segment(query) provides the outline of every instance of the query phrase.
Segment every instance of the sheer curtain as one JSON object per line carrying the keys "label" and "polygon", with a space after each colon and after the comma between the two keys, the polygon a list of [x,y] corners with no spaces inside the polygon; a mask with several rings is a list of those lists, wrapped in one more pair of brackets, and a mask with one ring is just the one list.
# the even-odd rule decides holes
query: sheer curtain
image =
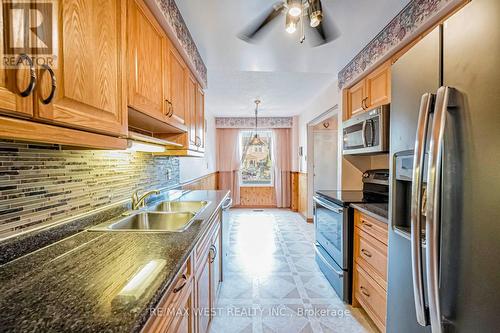
{"label": "sheer curtain", "polygon": [[241,163],[241,159],[239,147],[239,137],[240,129],[217,129],[217,170],[219,171],[218,184],[219,189],[231,191],[233,201],[233,205],[240,205],[240,200],[239,171]]}
{"label": "sheer curtain", "polygon": [[278,208],[289,208],[291,205],[291,172],[290,174],[291,166],[291,132],[289,128],[284,129],[274,129],[273,132],[272,148],[274,167],[274,180],[276,195],[276,203]]}

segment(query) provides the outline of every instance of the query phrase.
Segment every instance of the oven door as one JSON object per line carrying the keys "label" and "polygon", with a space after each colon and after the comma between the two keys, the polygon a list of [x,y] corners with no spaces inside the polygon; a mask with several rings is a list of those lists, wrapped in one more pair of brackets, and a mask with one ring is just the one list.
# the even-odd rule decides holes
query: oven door
{"label": "oven door", "polygon": [[346,271],[349,267],[348,262],[348,228],[347,224],[348,218],[348,212],[343,206],[337,205],[320,197],[316,196],[314,198],[315,206],[314,219],[315,217],[316,242],[333,258],[340,268]]}

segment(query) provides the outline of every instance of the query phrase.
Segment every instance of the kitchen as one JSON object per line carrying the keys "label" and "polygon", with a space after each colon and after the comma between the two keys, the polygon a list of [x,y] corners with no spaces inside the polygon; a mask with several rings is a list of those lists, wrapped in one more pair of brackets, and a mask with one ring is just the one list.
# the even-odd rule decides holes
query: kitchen
{"label": "kitchen", "polygon": [[[499,116],[492,106],[499,102],[500,4],[495,0],[463,0],[381,1],[376,7],[371,1],[289,0],[275,3],[234,1],[211,2],[146,0],[66,1],[3,1],[0,13],[2,62],[0,70],[0,227],[0,331],[79,332],[447,332],[496,331],[499,282],[495,258],[499,255],[498,198]],[[330,138],[323,155],[314,133]]]}

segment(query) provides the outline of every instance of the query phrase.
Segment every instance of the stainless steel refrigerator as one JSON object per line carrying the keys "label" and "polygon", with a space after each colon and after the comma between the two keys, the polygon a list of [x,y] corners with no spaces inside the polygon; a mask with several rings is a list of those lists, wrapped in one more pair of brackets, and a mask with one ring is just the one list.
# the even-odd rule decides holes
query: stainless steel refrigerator
{"label": "stainless steel refrigerator", "polygon": [[391,130],[391,187],[388,278],[387,333],[496,332],[500,330],[500,57],[500,0],[473,0],[419,42],[393,65],[392,72]]}

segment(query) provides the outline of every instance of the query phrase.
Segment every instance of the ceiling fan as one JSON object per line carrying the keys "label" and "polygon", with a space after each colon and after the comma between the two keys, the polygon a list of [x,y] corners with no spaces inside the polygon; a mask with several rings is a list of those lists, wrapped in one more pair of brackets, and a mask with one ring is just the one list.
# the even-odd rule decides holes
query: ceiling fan
{"label": "ceiling fan", "polygon": [[299,29],[299,41],[302,45],[306,38],[306,28],[313,31],[313,45],[318,46],[330,42],[339,37],[340,33],[332,21],[325,20],[325,11],[323,10],[321,0],[282,0],[275,3],[272,7],[257,18],[242,31],[238,36],[241,39],[248,42],[252,42],[256,40],[270,23],[280,16],[285,15],[285,31],[293,35]]}

